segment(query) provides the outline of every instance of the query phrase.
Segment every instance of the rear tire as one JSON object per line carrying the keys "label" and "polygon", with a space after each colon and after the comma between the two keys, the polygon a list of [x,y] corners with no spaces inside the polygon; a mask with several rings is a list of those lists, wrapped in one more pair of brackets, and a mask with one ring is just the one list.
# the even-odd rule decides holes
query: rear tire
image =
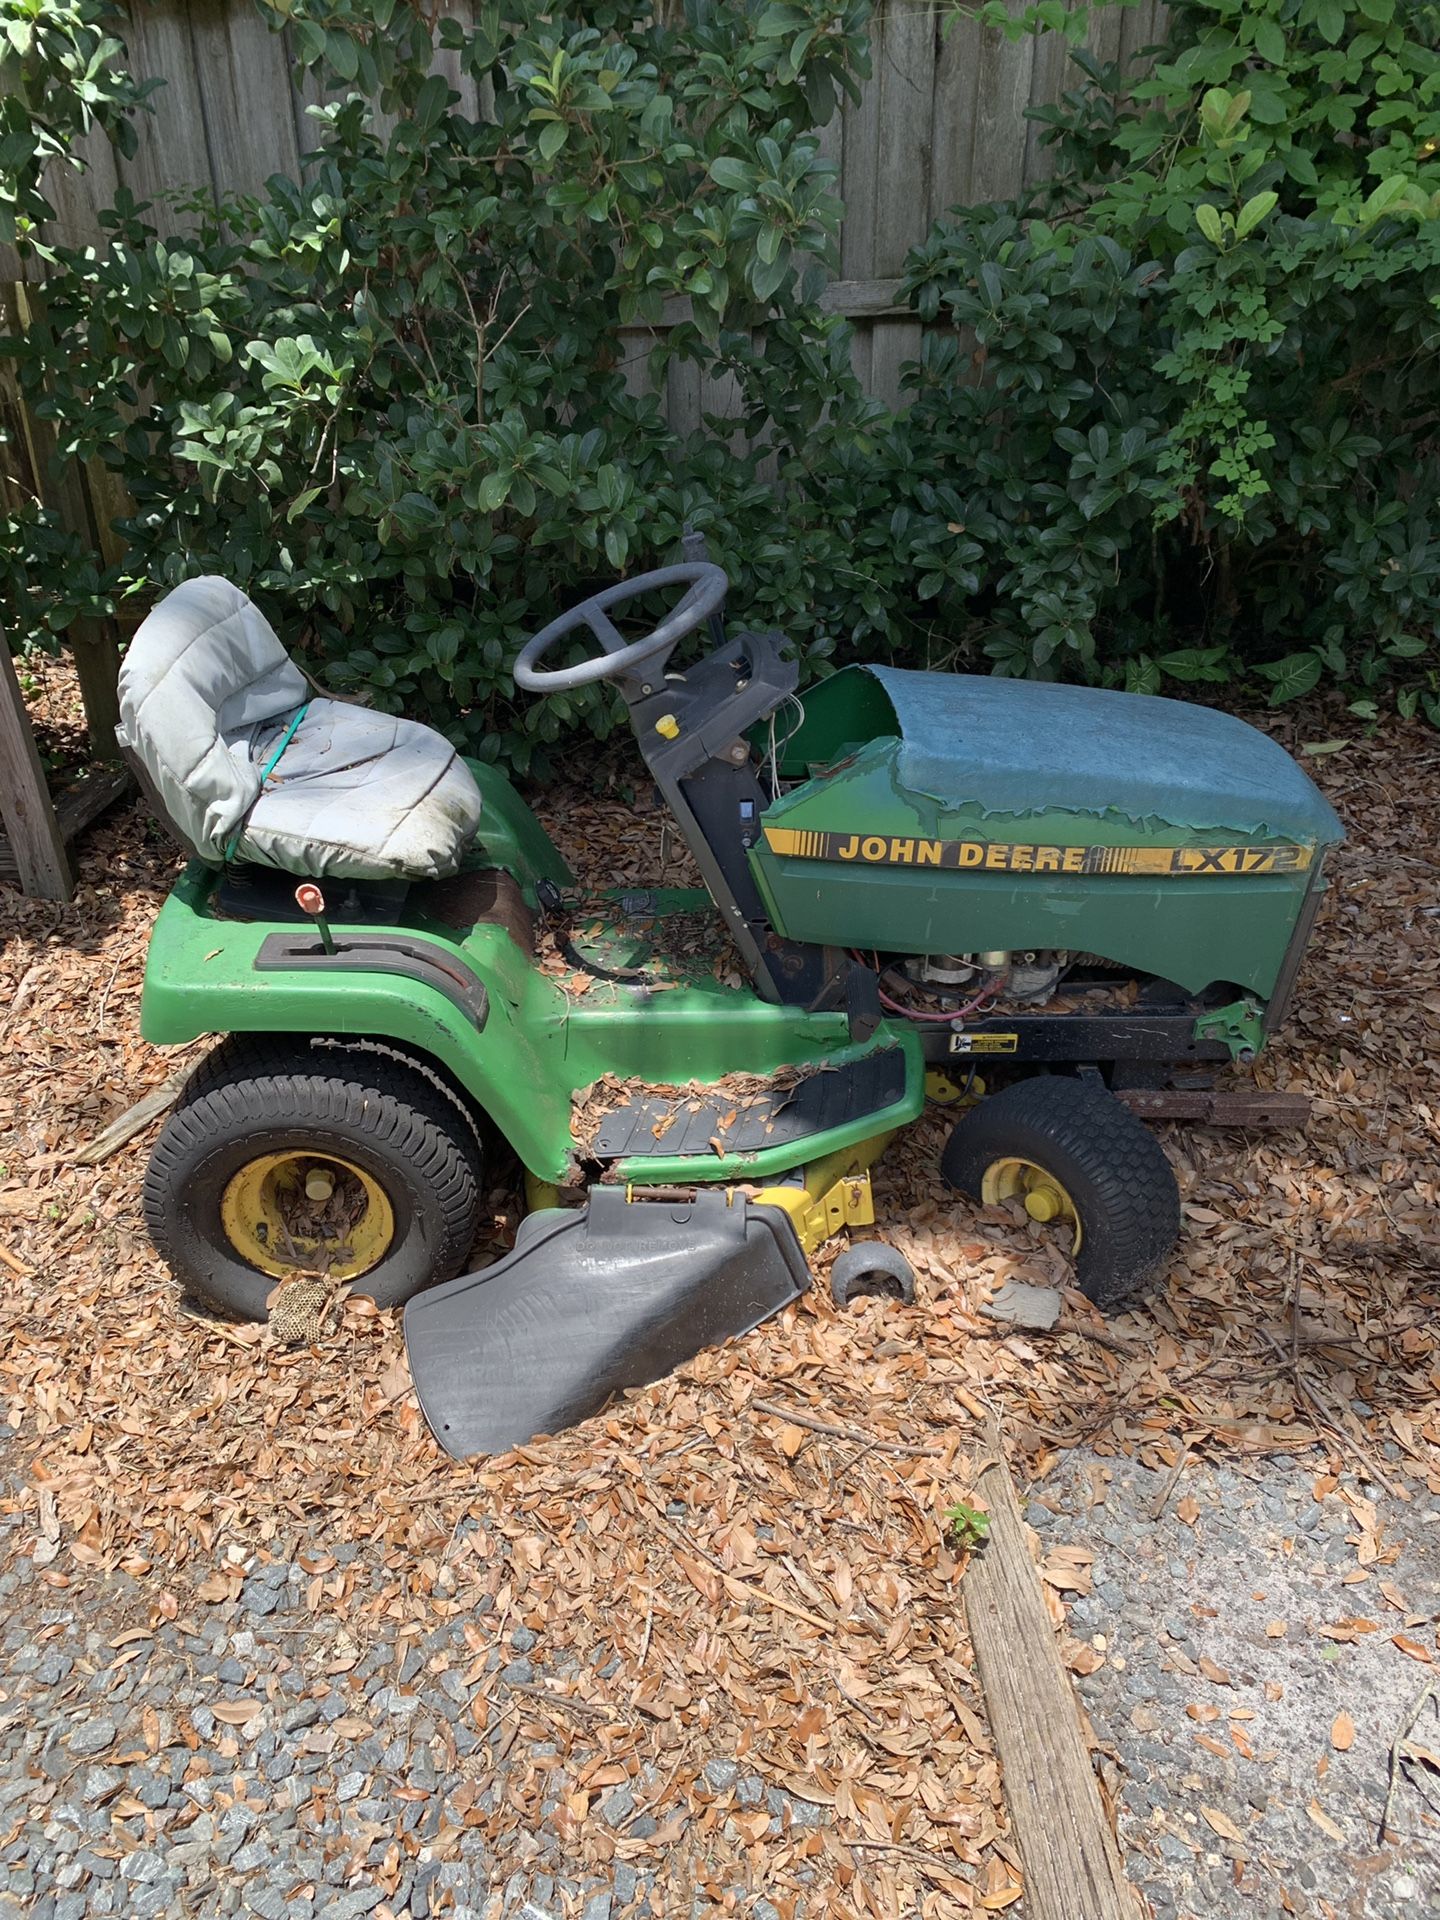
{"label": "rear tire", "polygon": [[1158,1278],[1180,1235],[1180,1193],[1171,1167],[1156,1136],[1111,1094],[1072,1078],[1039,1076],[1023,1080],[987,1097],[956,1123],[942,1156],[941,1173],[949,1185],[977,1201],[985,1200],[997,1168],[1017,1162],[1048,1174],[1071,1204],[1080,1235],[1074,1271],[1079,1289],[1102,1311],[1115,1311]]}
{"label": "rear tire", "polygon": [[[155,1247],[193,1301],[228,1318],[265,1320],[269,1295],[288,1271],[323,1270],[333,1254],[337,1275],[356,1268],[347,1285],[385,1307],[398,1306],[426,1285],[453,1277],[462,1268],[473,1240],[481,1189],[481,1154],[475,1124],[453,1091],[421,1064],[378,1044],[314,1041],[239,1037],[223,1043],[197,1070],[155,1146],[144,1183],[144,1214]],[[286,1206],[306,1206],[296,1187],[308,1171],[326,1174],[354,1199],[351,1222],[308,1241],[275,1231],[274,1215]]]}

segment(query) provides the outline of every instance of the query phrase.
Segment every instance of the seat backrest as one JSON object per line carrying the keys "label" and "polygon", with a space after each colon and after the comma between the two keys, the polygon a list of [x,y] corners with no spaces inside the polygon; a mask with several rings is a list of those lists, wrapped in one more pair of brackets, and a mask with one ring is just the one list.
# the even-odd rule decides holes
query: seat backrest
{"label": "seat backrest", "polygon": [[262,775],[249,750],[257,728],[284,720],[306,702],[308,686],[263,615],[238,587],[217,576],[203,576],[181,584],[156,605],[130,642],[119,676],[119,745],[145,769],[149,785],[179,836],[206,860],[224,861],[230,836],[259,796]]}

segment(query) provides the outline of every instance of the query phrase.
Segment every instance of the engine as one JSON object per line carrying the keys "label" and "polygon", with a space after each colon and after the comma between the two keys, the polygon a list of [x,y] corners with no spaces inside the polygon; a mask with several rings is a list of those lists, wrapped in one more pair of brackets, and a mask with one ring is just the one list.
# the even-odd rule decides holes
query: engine
{"label": "engine", "polygon": [[993,951],[956,954],[931,954],[908,957],[901,963],[905,974],[915,985],[944,997],[960,995],[968,998],[984,994],[986,998],[1033,1006],[1044,1006],[1052,997],[1073,956],[1063,950]]}

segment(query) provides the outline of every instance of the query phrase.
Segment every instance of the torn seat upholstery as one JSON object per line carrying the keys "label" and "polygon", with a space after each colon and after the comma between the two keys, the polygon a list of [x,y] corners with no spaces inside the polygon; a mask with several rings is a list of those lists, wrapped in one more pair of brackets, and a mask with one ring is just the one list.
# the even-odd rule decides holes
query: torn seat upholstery
{"label": "torn seat upholstery", "polygon": [[473,776],[445,737],[422,724],[324,697],[310,697],[309,686],[262,614],[236,586],[210,575],[185,582],[157,604],[130,644],[121,670],[119,739],[179,835],[206,861],[246,860],[313,878],[436,879],[455,873],[476,832],[482,802]]}

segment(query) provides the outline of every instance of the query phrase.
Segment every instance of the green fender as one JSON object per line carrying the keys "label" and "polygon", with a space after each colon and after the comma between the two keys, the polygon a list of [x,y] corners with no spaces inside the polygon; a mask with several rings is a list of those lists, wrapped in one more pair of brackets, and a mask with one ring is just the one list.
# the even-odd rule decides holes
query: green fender
{"label": "green fender", "polygon": [[[570,1145],[570,1092],[565,1069],[564,998],[529,967],[507,934],[498,928],[480,927],[455,953],[485,986],[489,1005],[483,1032],[441,990],[409,977],[368,971],[343,974],[256,969],[256,956],[274,924],[217,920],[202,912],[214,878],[203,869],[191,868],[182,878],[158,917],[149,949],[141,1008],[141,1035],[156,1045],[182,1044],[210,1034],[241,1032],[362,1035],[391,1040],[435,1060],[463,1086],[512,1144],[524,1164],[542,1178],[563,1179]],[[337,921],[334,932],[375,933],[374,927],[347,928]]]}
{"label": "green fender", "polygon": [[[873,1047],[900,1046],[907,1057],[906,1093],[890,1110],[859,1115],[807,1144],[807,1160],[908,1123],[924,1105],[924,1072],[918,1036],[882,1025],[866,1047],[851,1042],[845,1015],[774,1005],[709,978],[652,995],[599,980],[580,1000],[522,951],[502,927],[480,922],[457,940],[453,929],[419,919],[396,933],[415,935],[455,961],[486,988],[484,1028],[439,985],[407,975],[368,969],[325,971],[255,966],[262,945],[273,935],[298,933],[297,925],[223,919],[212,913],[213,873],[195,865],[184,875],[157,919],[149,950],[141,1012],[141,1034],[157,1045],[183,1044],[212,1033],[349,1034],[393,1041],[432,1060],[468,1093],[507,1139],[529,1173],[542,1182],[564,1183],[572,1174],[571,1095],[607,1074],[647,1082],[716,1080],[731,1072],[769,1074],[785,1064],[839,1064]],[[621,1177],[643,1183],[775,1178],[791,1170],[796,1149],[780,1146],[737,1157],[690,1159],[657,1155],[620,1164]],[[383,930],[335,921],[335,936],[374,937]]]}

